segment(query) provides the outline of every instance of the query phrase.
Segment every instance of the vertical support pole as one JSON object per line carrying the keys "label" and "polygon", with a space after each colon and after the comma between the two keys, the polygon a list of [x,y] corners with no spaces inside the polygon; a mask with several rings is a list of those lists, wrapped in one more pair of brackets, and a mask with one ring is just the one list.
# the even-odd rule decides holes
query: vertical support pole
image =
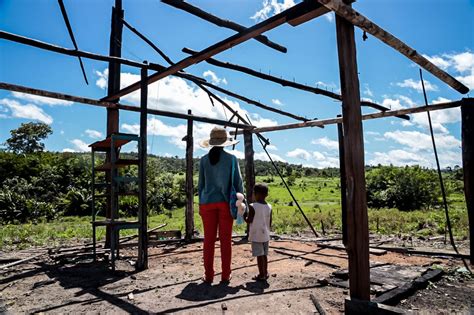
{"label": "vertical support pole", "polygon": [[245,188],[247,195],[247,199],[249,203],[254,201],[253,196],[253,189],[255,185],[255,176],[254,159],[253,138],[253,134],[248,130],[244,130],[243,137],[244,135],[244,143],[245,165]]}
{"label": "vertical support pole", "polygon": [[140,128],[139,151],[139,223],[140,227],[139,228],[138,255],[137,270],[143,270],[148,268],[148,244],[147,221],[147,183],[146,178],[147,172],[146,168],[147,158],[147,101],[148,91],[147,76],[148,76],[146,68],[141,68],[140,109]]}
{"label": "vertical support pole", "polygon": [[464,179],[464,187],[466,206],[468,212],[470,245],[470,264],[474,266],[474,106],[472,100],[469,105],[467,100],[463,98],[463,105],[461,106],[462,124],[462,155]]}
{"label": "vertical support pole", "polygon": [[[193,170],[193,120],[188,118],[187,123],[186,150],[186,198],[185,221],[185,239],[190,241],[193,237],[194,231],[194,193]],[[192,111],[188,109],[188,115],[192,115]]]}
{"label": "vertical support pole", "polygon": [[[111,29],[109,47],[109,56],[121,57],[121,48],[123,24],[122,19],[124,15],[124,11],[122,9],[122,0],[115,0],[115,5],[112,9],[111,25]],[[108,95],[112,95],[120,90],[120,80],[121,64],[119,63],[109,62],[108,87]],[[119,131],[119,109],[107,108],[107,128],[106,132],[108,136]],[[113,196],[108,187],[107,192],[106,218],[111,218],[113,210],[112,208],[114,203],[113,198],[118,198],[117,196]],[[105,247],[109,247],[110,245],[111,228],[107,225],[106,230],[106,242]],[[112,177],[117,176],[112,172],[107,172],[106,176],[111,183]],[[110,152],[108,152],[105,160],[110,161]],[[118,98],[112,102],[119,102]],[[118,205],[118,200],[115,201]]]}
{"label": "vertical support pole", "polygon": [[[370,300],[369,243],[368,218],[366,196],[363,132],[361,116],[360,94],[358,77],[354,31],[354,26],[344,19],[336,15],[336,25],[338,53],[343,113],[344,147],[347,193],[347,232],[348,236],[347,249],[349,260],[349,275],[350,297],[363,300]],[[346,4],[351,5],[349,0],[345,0]]]}
{"label": "vertical support pole", "polygon": [[[342,233],[343,243],[345,247],[347,244],[347,204],[346,195],[347,191],[346,184],[345,159],[344,148],[344,141],[343,124],[338,122],[337,127],[338,131],[339,151],[340,180],[341,202],[341,213]],[[337,117],[342,117],[342,115],[337,115]]]}

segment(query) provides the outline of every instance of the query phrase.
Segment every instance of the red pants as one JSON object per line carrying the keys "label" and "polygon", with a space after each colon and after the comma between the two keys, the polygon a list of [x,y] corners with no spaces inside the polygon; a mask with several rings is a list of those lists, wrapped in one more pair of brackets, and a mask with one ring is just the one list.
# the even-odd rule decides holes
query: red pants
{"label": "red pants", "polygon": [[201,204],[199,207],[199,212],[203,221],[204,233],[204,242],[203,255],[206,281],[212,282],[214,275],[214,256],[217,231],[219,229],[219,236],[220,244],[222,269],[221,280],[225,281],[229,279],[231,274],[232,238],[232,233],[233,219],[230,213],[229,204],[226,202],[219,202],[217,203]]}

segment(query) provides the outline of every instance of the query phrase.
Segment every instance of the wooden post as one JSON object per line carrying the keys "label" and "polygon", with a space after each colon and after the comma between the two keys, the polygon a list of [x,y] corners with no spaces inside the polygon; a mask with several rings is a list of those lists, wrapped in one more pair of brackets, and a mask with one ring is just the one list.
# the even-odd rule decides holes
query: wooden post
{"label": "wooden post", "polygon": [[470,261],[471,265],[474,265],[474,104],[470,104],[465,100],[461,107],[462,123],[462,155],[464,179],[464,189],[469,222],[470,248]]}
{"label": "wooden post", "polygon": [[141,71],[140,110],[140,127],[139,160],[139,223],[140,225],[138,233],[139,237],[138,246],[138,255],[137,270],[143,270],[148,268],[148,244],[147,221],[147,184],[146,177],[147,173],[146,169],[147,157],[147,101],[148,92],[147,75],[147,69],[142,67]]}
{"label": "wooden post", "polygon": [[[343,127],[342,123],[338,123],[337,126],[338,131],[339,151],[340,178],[341,203],[341,213],[342,233],[343,243],[346,247],[347,243],[347,204],[346,195],[347,191],[346,184],[345,159],[344,148],[344,140]],[[337,115],[337,117],[342,117],[342,115]]]}
{"label": "wooden post", "polygon": [[[111,29],[109,47],[109,55],[112,56],[121,57],[122,25],[122,19],[124,15],[124,11],[122,9],[122,0],[115,0],[115,5],[112,9],[111,25]],[[108,87],[108,95],[112,95],[116,93],[120,90],[120,80],[121,64],[119,63],[109,62]],[[119,110],[117,109],[107,108],[107,128],[106,132],[108,136],[119,131]],[[112,196],[110,188],[106,189],[108,194],[106,208],[106,218],[112,218],[114,215],[113,203],[118,205],[118,196]],[[105,247],[109,247],[111,238],[112,229],[108,226],[106,228],[106,242]],[[117,176],[116,171],[112,172],[107,172],[106,175],[111,183],[112,181],[112,177]],[[107,152],[106,161],[110,161],[111,155],[110,157],[111,152]],[[113,100],[114,104],[119,102],[119,98]],[[115,201],[111,199],[113,198],[117,199]]]}
{"label": "wooden post", "polygon": [[253,202],[253,189],[255,185],[255,177],[254,158],[253,141],[251,132],[247,130],[244,130],[244,143],[245,165],[245,188],[247,196],[246,196],[249,203]]}
{"label": "wooden post", "polygon": [[349,258],[349,273],[350,297],[364,300],[370,300],[369,240],[367,204],[366,203],[366,195],[363,134],[358,74],[357,70],[356,49],[354,34],[354,26],[343,18],[336,15],[336,26],[341,89],[342,93],[345,167],[347,190],[347,250]]}
{"label": "wooden post", "polygon": [[[186,198],[185,221],[185,240],[192,240],[194,233],[194,193],[193,170],[193,120],[188,118],[187,123],[186,150]],[[192,115],[192,111],[188,110],[188,115]]]}

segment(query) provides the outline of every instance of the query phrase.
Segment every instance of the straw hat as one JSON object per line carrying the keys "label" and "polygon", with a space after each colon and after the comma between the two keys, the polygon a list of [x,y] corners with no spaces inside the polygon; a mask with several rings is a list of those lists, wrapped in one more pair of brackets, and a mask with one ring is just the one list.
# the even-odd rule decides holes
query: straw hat
{"label": "straw hat", "polygon": [[236,144],[240,141],[231,138],[228,133],[224,128],[220,127],[215,127],[211,130],[210,134],[210,138],[202,141],[200,143],[201,147],[205,148],[216,147],[224,147]]}

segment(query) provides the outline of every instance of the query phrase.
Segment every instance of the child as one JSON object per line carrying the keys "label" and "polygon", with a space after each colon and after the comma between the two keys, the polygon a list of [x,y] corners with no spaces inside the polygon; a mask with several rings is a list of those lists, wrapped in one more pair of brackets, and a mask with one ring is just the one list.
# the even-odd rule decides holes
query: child
{"label": "child", "polygon": [[251,279],[258,281],[263,281],[267,280],[269,276],[267,267],[268,263],[267,258],[269,245],[272,216],[272,207],[264,200],[268,195],[268,189],[267,185],[259,183],[254,186],[254,200],[256,201],[249,206],[249,212],[245,219],[249,226],[249,240],[251,241],[252,251],[252,255],[257,258],[259,274]]}

